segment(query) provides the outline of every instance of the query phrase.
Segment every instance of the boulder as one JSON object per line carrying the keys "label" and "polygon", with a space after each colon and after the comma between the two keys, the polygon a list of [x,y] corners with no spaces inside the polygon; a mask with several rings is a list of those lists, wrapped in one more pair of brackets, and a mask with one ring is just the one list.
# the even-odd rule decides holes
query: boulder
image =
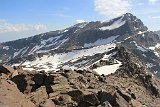
{"label": "boulder", "polygon": [[48,94],[47,94],[45,86],[41,86],[41,87],[36,90],[36,91],[29,94],[30,97],[28,98],[33,102],[34,102],[35,105],[39,107],[40,106],[45,106],[45,102],[48,98]]}
{"label": "boulder", "polygon": [[5,65],[1,65],[0,68],[0,74],[5,75],[3,78],[12,78],[17,75],[19,74],[18,70],[15,70],[13,67]]}
{"label": "boulder", "polygon": [[20,92],[17,88],[16,83],[15,85],[12,81],[8,80],[7,81],[5,80],[1,80],[0,89],[1,90],[0,93],[0,107],[36,107],[36,105],[25,97],[25,95]]}
{"label": "boulder", "polygon": [[98,95],[92,94],[88,94],[90,95],[84,95],[83,97],[83,101],[90,103],[92,105],[97,106],[100,102],[97,96]]}
{"label": "boulder", "polygon": [[98,93],[98,97],[100,101],[101,105],[102,104],[107,101],[108,102],[114,107],[119,107],[119,105],[117,101],[115,96],[114,96],[110,93],[103,91],[99,91]]}
{"label": "boulder", "polygon": [[11,75],[11,71],[8,70],[6,66],[2,65],[0,67],[0,72],[1,78],[9,78]]}
{"label": "boulder", "polygon": [[72,101],[71,96],[70,96],[66,94],[61,94],[59,95],[54,98],[52,98],[53,102],[57,105],[62,105],[60,106],[64,105],[67,105],[72,103]]}

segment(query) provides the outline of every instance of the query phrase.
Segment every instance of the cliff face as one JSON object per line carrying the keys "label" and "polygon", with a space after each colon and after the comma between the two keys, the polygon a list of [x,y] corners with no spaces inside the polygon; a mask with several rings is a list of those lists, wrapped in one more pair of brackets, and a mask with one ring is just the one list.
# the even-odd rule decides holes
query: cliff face
{"label": "cliff face", "polygon": [[[148,107],[159,107],[160,101],[160,81],[157,77],[150,75],[142,64],[141,60],[137,59],[137,57],[128,50],[120,46],[110,51],[118,51],[114,58],[122,62],[122,65],[117,69],[115,73],[108,75],[100,75],[93,71],[83,70],[69,70],[61,69],[60,71],[56,72],[47,73],[43,72],[31,72],[22,70],[17,68],[15,71],[9,67],[5,66],[2,66],[0,71],[2,75],[1,76],[1,89],[4,89],[6,91],[1,91],[2,99],[6,96],[14,97],[14,94],[8,94],[14,91],[15,89],[14,93],[19,93],[19,96],[16,96],[16,99],[12,100],[7,100],[8,102],[1,100],[1,104],[10,106],[10,104],[17,104],[14,101],[20,99],[27,102],[22,106],[24,107],[29,104],[34,107],[34,106],[41,107],[101,107],[139,107],[143,106]],[[3,88],[8,86],[8,90]],[[10,91],[10,87],[13,87]],[[16,105],[16,107],[19,107],[19,105]]]}

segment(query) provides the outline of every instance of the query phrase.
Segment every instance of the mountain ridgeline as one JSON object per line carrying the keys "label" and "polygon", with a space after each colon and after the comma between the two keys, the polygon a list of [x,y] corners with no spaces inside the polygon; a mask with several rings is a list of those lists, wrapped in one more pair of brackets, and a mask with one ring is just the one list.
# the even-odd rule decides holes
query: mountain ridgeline
{"label": "mountain ridgeline", "polygon": [[0,44],[0,68],[0,107],[160,107],[160,52],[160,40],[159,35],[151,31],[145,26],[141,20],[129,13],[128,13],[106,22],[89,22],[79,23],[63,30],[53,31],[37,35],[31,37],[3,43]]}
{"label": "mountain ridgeline", "polygon": [[[103,58],[106,53],[118,46],[123,46],[136,56],[142,63],[142,65],[154,74],[160,75],[160,53],[159,55],[160,49],[160,39],[158,35],[151,31],[144,25],[142,21],[135,16],[129,13],[125,14],[109,21],[103,22],[98,21],[96,22],[89,22],[79,23],[63,30],[52,31],[50,32],[44,33],[27,38],[25,38],[13,41],[6,42],[0,44],[0,63],[5,64],[13,65],[17,65],[23,63],[24,68],[30,70],[36,70],[55,71],[62,68],[87,69],[93,68],[93,64]],[[38,64],[37,62],[42,63]]]}

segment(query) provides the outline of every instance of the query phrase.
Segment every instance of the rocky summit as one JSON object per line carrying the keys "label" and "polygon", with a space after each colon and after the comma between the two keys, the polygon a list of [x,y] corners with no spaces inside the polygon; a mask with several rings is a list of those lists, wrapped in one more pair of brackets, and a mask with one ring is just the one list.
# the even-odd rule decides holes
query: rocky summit
{"label": "rocky summit", "polygon": [[130,13],[125,14],[109,21],[99,22],[101,21],[93,22],[88,22],[80,23],[62,30],[53,31],[18,40],[6,42],[0,44],[0,64],[1,62],[0,71],[0,107],[160,107],[160,58],[159,54],[160,48],[160,39],[158,34],[149,30],[140,19]]}

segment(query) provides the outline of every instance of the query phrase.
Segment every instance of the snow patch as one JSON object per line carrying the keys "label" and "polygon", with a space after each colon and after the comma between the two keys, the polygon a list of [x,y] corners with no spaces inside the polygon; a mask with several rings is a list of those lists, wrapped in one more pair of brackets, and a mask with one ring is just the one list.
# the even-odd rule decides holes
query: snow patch
{"label": "snow patch", "polygon": [[118,37],[120,36],[118,35],[116,36],[112,36],[105,39],[98,39],[96,42],[87,44],[86,42],[84,45],[84,47],[88,47],[102,45],[107,44],[112,42]]}
{"label": "snow patch", "polygon": [[158,72],[159,71],[154,71],[154,74],[157,74]]}
{"label": "snow patch", "polygon": [[150,50],[155,50],[155,47],[149,47]]}
{"label": "snow patch", "polygon": [[160,44],[158,42],[155,47],[158,48],[160,47]]}
{"label": "snow patch", "polygon": [[78,27],[82,29],[83,28],[89,23],[87,22],[82,22],[84,23],[79,23],[71,27],[71,28],[76,27]]}
{"label": "snow patch", "polygon": [[3,49],[8,50],[9,50],[9,46],[3,46]]}
{"label": "snow patch", "polygon": [[66,29],[61,33],[64,33],[68,31],[68,29]]}
{"label": "snow patch", "polygon": [[142,33],[142,37],[145,37],[144,33],[143,35]]}
{"label": "snow patch", "polygon": [[58,49],[62,44],[69,40],[68,38],[61,40],[57,43],[59,44],[56,44],[57,47],[51,50],[53,50]]}
{"label": "snow patch", "polygon": [[13,57],[15,57],[19,55],[26,47],[23,48],[19,50],[19,51],[14,53]]}
{"label": "snow patch", "polygon": [[160,57],[158,52],[154,52],[154,54],[158,57]]}
{"label": "snow patch", "polygon": [[144,54],[141,54],[145,57],[148,57]]}
{"label": "snow patch", "polygon": [[22,52],[21,56],[27,52],[29,48],[29,47],[24,50]]}
{"label": "snow patch", "polygon": [[136,34],[140,34],[138,35],[146,33],[148,31],[140,31]]}
{"label": "snow patch", "polygon": [[154,50],[157,48],[160,48],[160,44],[158,42],[155,46],[149,47],[149,49]]}
{"label": "snow patch", "polygon": [[83,23],[77,27],[81,28],[84,28],[88,23],[85,22]]}
{"label": "snow patch", "polygon": [[28,71],[26,70],[30,71],[33,71],[35,69],[31,68],[24,68],[22,69]]}
{"label": "snow patch", "polygon": [[147,68],[152,68],[154,65],[152,63],[148,63],[146,64]]}
{"label": "snow patch", "polygon": [[108,65],[96,68],[97,69],[92,69],[95,71],[100,75],[105,74],[103,75],[108,75],[112,73],[115,73],[116,70],[120,68],[119,67],[121,64],[121,62],[117,60],[118,64],[110,65]]}
{"label": "snow patch", "polygon": [[121,18],[113,23],[113,24],[109,26],[105,26],[100,28],[99,29],[103,31],[106,30],[112,30],[116,29],[120,27],[126,23],[125,21],[122,21],[123,17]]}
{"label": "snow patch", "polygon": [[[29,53],[30,54],[34,53],[35,52],[39,53],[43,52],[41,53],[46,52],[51,50],[49,50],[41,50],[42,48],[52,46],[54,45],[56,48],[52,49],[53,50],[57,49],[58,47],[59,49],[59,45],[60,46],[69,39],[58,40],[64,35],[59,35],[61,36],[52,37],[46,40],[42,40],[40,45],[37,45],[33,47]],[[51,43],[47,45],[46,46],[47,43]]]}
{"label": "snow patch", "polygon": [[123,40],[127,40],[131,38],[133,36],[130,36],[126,38]]}
{"label": "snow patch", "polygon": [[132,42],[136,45],[137,49],[143,51],[141,52],[146,52],[147,50],[143,47],[139,46],[135,41]]}
{"label": "snow patch", "polygon": [[116,52],[114,52],[108,55],[106,53],[101,60],[107,60],[114,59],[113,56],[117,54],[117,50]]}

